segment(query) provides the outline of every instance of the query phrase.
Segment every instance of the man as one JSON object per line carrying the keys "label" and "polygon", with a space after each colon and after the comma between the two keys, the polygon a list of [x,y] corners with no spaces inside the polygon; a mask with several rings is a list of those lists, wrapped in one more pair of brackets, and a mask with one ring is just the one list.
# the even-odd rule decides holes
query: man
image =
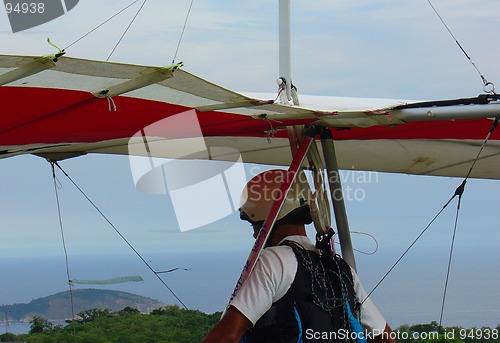
{"label": "man", "polygon": [[[364,338],[360,324],[362,324],[369,342],[390,342],[390,328],[370,299],[365,300],[366,294],[355,273],[338,255],[334,257],[325,252],[321,256],[319,252],[307,237],[305,225],[312,223],[308,202],[312,196],[304,173],[300,172],[296,177],[280,211],[267,243],[253,271],[232,300],[219,323],[214,326],[203,342],[208,343],[241,342],[354,342]],[[275,199],[279,197],[280,185],[291,175],[285,170],[272,169],[257,175],[250,180],[243,191],[240,212],[241,219],[249,221],[252,225],[255,239]]]}

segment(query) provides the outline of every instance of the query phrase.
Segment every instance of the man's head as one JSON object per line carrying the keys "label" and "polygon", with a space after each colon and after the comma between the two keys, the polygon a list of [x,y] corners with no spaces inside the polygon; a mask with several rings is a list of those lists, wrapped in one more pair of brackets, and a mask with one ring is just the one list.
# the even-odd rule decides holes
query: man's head
{"label": "man's head", "polygon": [[[273,169],[261,173],[253,177],[247,184],[243,190],[240,205],[240,219],[249,221],[254,226],[254,237],[256,237],[259,230],[268,215],[275,200],[282,197],[280,188],[283,182],[290,181],[293,175],[286,170],[278,169]],[[311,223],[312,221],[308,204],[311,196],[311,192],[308,182],[304,173],[301,171],[297,173],[280,211],[273,229],[285,224],[294,225],[303,225]]]}

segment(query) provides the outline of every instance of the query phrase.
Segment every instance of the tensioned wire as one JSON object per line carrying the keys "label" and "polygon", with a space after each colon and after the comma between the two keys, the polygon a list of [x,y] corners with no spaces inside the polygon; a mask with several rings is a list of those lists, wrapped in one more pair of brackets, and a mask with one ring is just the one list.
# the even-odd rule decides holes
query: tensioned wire
{"label": "tensioned wire", "polygon": [[[57,181],[54,165],[54,162],[50,162],[51,165],[54,184],[54,188],[56,200],[60,230],[62,241],[65,258],[65,262],[66,272],[68,282],[70,297],[70,301],[72,317],[73,322],[75,319],[75,315],[73,294],[72,285],[70,275],[69,261],[64,232],[61,211],[59,196]],[[73,332],[74,342],[76,343],[76,328],[77,327],[73,326]]]}
{"label": "tensioned wire", "polygon": [[[52,165],[54,171],[54,165],[58,167],[59,169],[69,180],[76,188],[87,200],[101,216],[113,229],[120,237],[132,250],[140,259],[146,266],[168,290],[186,310],[188,309],[185,304],[167,283],[158,275],[164,272],[156,272],[150,265],[134,247],[118,229],[99,208],[82,189],[66,172],[56,161],[49,161]],[[69,275],[69,268],[67,263],[68,280],[70,280]],[[66,262],[67,260],[67,253],[66,255]],[[54,173],[54,179],[55,177],[55,170]]]}
{"label": "tensioned wire", "polygon": [[172,64],[176,63],[175,62],[176,57],[178,53],[181,42],[185,31],[186,27],[191,11],[194,0],[191,0],[190,6],[187,13],[183,27],[181,32],[177,46],[175,52],[174,56],[172,60]]}
{"label": "tensioned wire", "polygon": [[117,16],[130,7],[140,0],[136,0],[122,9],[115,14],[110,17],[100,24],[85,34],[70,44],[65,48],[62,50],[65,50],[72,46],[90,34],[95,31],[108,22],[112,19]]}
{"label": "tensioned wire", "polygon": [[124,37],[137,17],[143,8],[147,1],[148,0],[144,0],[140,7],[132,19],[127,27],[122,34],[120,38],[108,56],[106,60],[106,61],[110,61],[109,60],[116,49],[121,42]]}
{"label": "tensioned wire", "polygon": [[[466,51],[462,46],[451,30],[437,10],[435,6],[432,4],[431,0],[427,0],[427,1],[432,8],[433,10],[452,38],[469,61],[475,69],[479,75],[482,81],[484,86],[483,90],[488,93],[496,94],[495,92],[495,88],[493,83],[488,81],[483,75],[475,63]],[[493,88],[490,90],[486,90],[487,86],[491,86]]]}
{"label": "tensioned wire", "polygon": [[[126,10],[139,1],[140,0],[135,0],[97,26],[89,31],[66,47],[61,51],[64,51],[95,31],[114,18]],[[145,5],[148,0],[144,0],[132,19],[126,28],[105,61],[109,61],[109,60],[115,51],[134,22]],[[192,8],[194,0],[191,0],[182,29],[180,35],[176,48],[172,62],[174,65],[180,46],[187,24]]]}

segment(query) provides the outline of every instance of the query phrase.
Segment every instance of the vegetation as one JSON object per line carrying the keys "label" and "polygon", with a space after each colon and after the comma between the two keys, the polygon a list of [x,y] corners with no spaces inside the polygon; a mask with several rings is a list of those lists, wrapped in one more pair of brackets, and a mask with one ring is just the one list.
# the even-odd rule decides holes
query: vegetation
{"label": "vegetation", "polygon": [[213,325],[220,319],[221,313],[207,314],[194,310],[187,310],[181,309],[177,306],[167,306],[160,309],[155,309],[149,314],[142,314],[136,308],[127,307],[120,311],[113,313],[109,310],[93,309],[78,313],[79,320],[71,321],[64,327],[51,325],[45,318],[33,317],[30,333],[16,336],[9,333],[0,336],[0,342],[13,342],[20,341],[28,343],[54,343],[63,342],[96,343],[158,342],[186,343],[191,342],[200,342]]}
{"label": "vegetation", "polygon": [[[156,309],[148,314],[140,313],[136,308],[128,307],[114,313],[109,310],[93,309],[80,312],[77,320],[69,321],[65,327],[55,326],[43,317],[33,317],[30,333],[16,336],[11,333],[0,334],[0,342],[53,343],[66,342],[89,343],[165,342],[174,343],[200,342],[213,325],[219,320],[221,313],[207,314],[194,310],[184,310],[175,305]],[[434,321],[428,324],[403,325],[393,330],[394,337],[398,342],[412,343],[500,343],[500,324],[495,328],[484,327],[467,329],[459,327],[453,327],[439,328],[438,323]]]}
{"label": "vegetation", "polygon": [[34,316],[31,322],[31,324],[29,333],[32,334],[37,333],[41,333],[47,330],[49,330],[53,328],[53,324],[51,323],[45,318],[37,316]]}

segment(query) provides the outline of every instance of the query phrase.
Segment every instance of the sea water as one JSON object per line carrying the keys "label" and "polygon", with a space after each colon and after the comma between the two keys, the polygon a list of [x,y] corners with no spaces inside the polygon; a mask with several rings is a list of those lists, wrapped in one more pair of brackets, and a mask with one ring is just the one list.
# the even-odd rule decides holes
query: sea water
{"label": "sea water", "polygon": [[30,329],[31,325],[30,323],[20,322],[10,322],[7,324],[2,322],[2,326],[0,330],[0,333],[4,333],[9,332],[17,335],[22,334],[28,333]]}
{"label": "sea water", "polygon": [[[79,279],[103,280],[123,276],[140,275],[145,281],[108,285],[74,285],[74,289],[93,288],[119,290],[159,300],[164,303],[182,305],[176,298],[177,296],[187,308],[212,313],[224,309],[248,255],[246,251],[228,251],[224,252],[198,252],[167,254],[150,254],[143,257],[155,271],[178,269],[168,273],[158,274],[176,295],[173,295],[135,254],[111,255],[69,256],[70,278]],[[446,274],[447,256],[444,250],[428,250],[424,253],[409,253],[372,294],[373,299],[391,326],[396,327],[402,324],[428,323],[434,320],[439,321]],[[480,258],[474,249],[457,253],[453,260],[442,321],[444,326],[480,327],[485,326],[496,327],[500,322],[500,276],[494,271],[499,269],[495,251],[482,248]],[[0,260],[0,304],[27,303],[35,299],[68,290],[68,284],[64,256],[28,257],[4,258]],[[357,255],[358,272],[366,289],[369,293],[401,253],[398,249],[387,249],[372,256]],[[29,332],[29,323],[12,323],[8,324],[12,333]],[[0,323],[0,332],[5,332],[6,323]]]}

